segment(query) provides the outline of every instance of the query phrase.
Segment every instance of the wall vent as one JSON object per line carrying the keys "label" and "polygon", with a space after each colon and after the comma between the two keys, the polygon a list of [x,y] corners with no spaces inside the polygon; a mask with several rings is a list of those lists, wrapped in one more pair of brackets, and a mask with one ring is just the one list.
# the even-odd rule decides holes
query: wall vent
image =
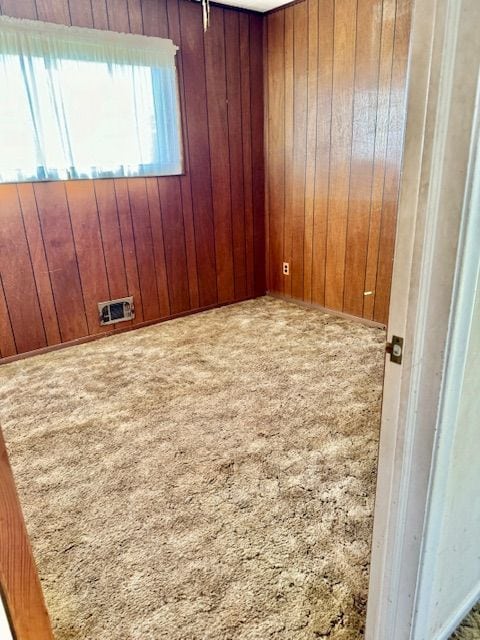
{"label": "wall vent", "polygon": [[133,300],[133,297],[127,297],[98,303],[100,325],[107,325],[129,320],[133,319],[135,316]]}

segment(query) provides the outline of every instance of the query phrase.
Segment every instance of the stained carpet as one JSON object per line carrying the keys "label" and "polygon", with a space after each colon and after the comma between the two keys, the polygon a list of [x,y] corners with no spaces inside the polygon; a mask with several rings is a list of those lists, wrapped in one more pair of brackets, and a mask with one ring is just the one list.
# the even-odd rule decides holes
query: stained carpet
{"label": "stained carpet", "polygon": [[266,297],[58,351],[0,367],[0,415],[57,639],[122,640],[304,640],[318,638],[357,640],[363,633],[367,587],[381,392],[384,332]]}

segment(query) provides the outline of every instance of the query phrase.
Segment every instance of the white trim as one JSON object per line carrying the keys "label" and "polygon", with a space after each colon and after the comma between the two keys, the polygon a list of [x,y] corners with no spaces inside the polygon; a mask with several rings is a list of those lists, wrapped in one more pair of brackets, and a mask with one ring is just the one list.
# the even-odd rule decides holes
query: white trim
{"label": "white trim", "polygon": [[[414,255],[418,205],[422,189],[422,165],[424,161],[424,152],[433,49],[437,12],[436,0],[427,0],[416,3],[412,23],[407,82],[407,114],[403,171],[400,191],[396,240],[388,330],[390,336],[394,334],[405,336],[409,303],[411,274]],[[389,618],[391,611],[390,583],[392,579],[390,556],[395,529],[395,516],[397,504],[397,443],[399,439],[400,393],[404,377],[411,369],[411,344],[405,342],[402,367],[386,362],[379,454],[377,488],[375,506],[366,630],[366,640],[385,640],[388,636],[385,630],[390,623]]]}
{"label": "white trim", "polygon": [[480,582],[468,595],[455,613],[450,618],[432,640],[448,640],[471,610],[480,599]]}
{"label": "white trim", "polygon": [[[406,629],[405,609],[410,609],[409,604],[401,605],[400,599],[413,600],[413,592],[404,593],[405,573],[409,572],[412,578],[416,577],[416,567],[405,565],[406,554],[413,552],[411,538],[407,533],[412,525],[418,527],[417,534],[421,538],[422,524],[412,521],[409,511],[412,499],[410,490],[415,466],[418,460],[414,453],[418,438],[418,426],[417,417],[422,411],[421,404],[425,402],[427,395],[436,396],[429,391],[421,393],[426,386],[424,378],[431,373],[430,359],[425,356],[429,353],[428,336],[432,334],[430,302],[433,288],[438,286],[436,263],[437,241],[439,226],[443,222],[439,205],[443,187],[443,168],[449,128],[449,119],[454,77],[460,8],[461,4],[455,0],[448,0],[445,22],[446,30],[443,42],[442,70],[436,108],[435,129],[432,147],[432,161],[430,166],[423,238],[423,248],[419,272],[418,299],[414,324],[412,352],[412,365],[406,401],[405,426],[403,437],[403,458],[400,472],[396,521],[394,531],[392,555],[392,575],[391,592],[398,595],[399,605],[389,617],[388,638],[395,638],[396,629],[403,625]],[[425,493],[429,482],[429,464],[424,470],[421,486]],[[420,540],[415,551],[420,558]]]}
{"label": "white trim", "polygon": [[[480,237],[480,78],[479,74],[468,174],[458,252],[459,257],[455,281],[449,332],[447,340],[447,354],[436,435],[434,457],[432,463],[432,476],[429,488],[429,500],[425,515],[426,528],[421,550],[422,560],[418,577],[414,631],[415,637],[428,637],[429,630],[428,626],[435,595],[432,590],[432,579],[434,574],[442,523],[445,510],[444,497],[448,479],[450,456],[456,435],[456,426],[468,354],[468,346],[472,327],[477,287],[480,280],[480,254],[477,241]],[[465,612],[462,605],[459,613],[453,615],[453,619],[460,623]],[[480,582],[471,592],[480,595]],[[469,609],[476,602],[467,597],[466,602],[470,602]],[[444,637],[441,632],[439,638]]]}
{"label": "white trim", "polygon": [[468,164],[477,68],[468,65],[468,56],[475,60],[478,45],[471,33],[478,10],[477,0],[424,0],[414,5],[408,85],[407,123],[389,323],[389,333],[405,337],[403,366],[386,363],[376,503],[375,508],[371,571],[366,633],[366,640],[432,640],[411,633],[416,600],[416,591],[438,411],[456,264],[457,249]]}

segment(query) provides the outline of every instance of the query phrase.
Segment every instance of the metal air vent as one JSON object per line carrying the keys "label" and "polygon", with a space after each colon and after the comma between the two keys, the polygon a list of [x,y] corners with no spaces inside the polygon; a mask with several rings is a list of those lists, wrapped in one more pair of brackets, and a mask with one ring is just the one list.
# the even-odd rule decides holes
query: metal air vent
{"label": "metal air vent", "polygon": [[133,319],[135,316],[133,300],[133,297],[126,297],[124,298],[98,303],[99,319],[101,325],[106,325]]}

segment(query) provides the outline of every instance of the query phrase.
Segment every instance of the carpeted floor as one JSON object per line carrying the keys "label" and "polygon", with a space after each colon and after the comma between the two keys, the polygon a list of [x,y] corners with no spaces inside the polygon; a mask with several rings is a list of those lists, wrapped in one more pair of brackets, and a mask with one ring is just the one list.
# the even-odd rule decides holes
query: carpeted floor
{"label": "carpeted floor", "polygon": [[457,630],[451,637],[451,640],[480,640],[480,603],[478,603],[472,610]]}
{"label": "carpeted floor", "polygon": [[319,638],[358,640],[363,632],[367,586],[382,377],[384,332],[271,298],[261,298],[0,367],[0,420],[3,425],[57,640],[78,639],[101,640],[303,640]]}

